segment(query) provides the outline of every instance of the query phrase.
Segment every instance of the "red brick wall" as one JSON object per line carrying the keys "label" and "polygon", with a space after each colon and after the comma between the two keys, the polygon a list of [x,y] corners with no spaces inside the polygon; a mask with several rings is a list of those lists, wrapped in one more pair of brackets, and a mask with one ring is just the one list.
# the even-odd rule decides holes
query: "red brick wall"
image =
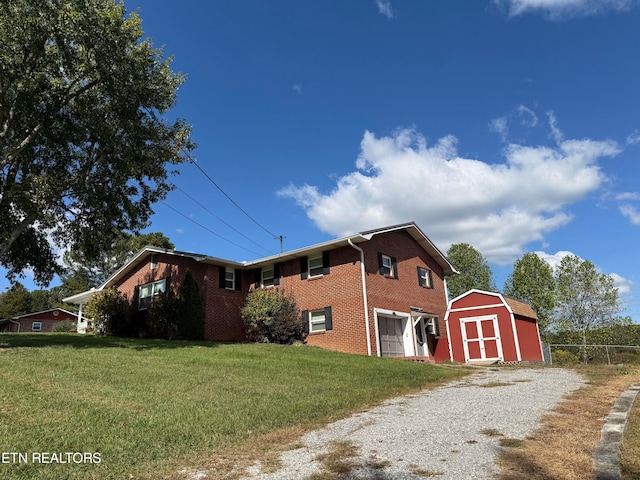
{"label": "red brick wall", "polygon": [[281,265],[282,278],[280,286],[286,295],[292,293],[300,310],[318,310],[328,306],[332,306],[333,329],[325,332],[310,333],[307,339],[307,344],[344,352],[367,354],[361,277],[360,270],[359,253],[351,247],[342,247],[329,252],[330,274],[302,280],[300,274],[300,259],[289,260]]}
{"label": "red brick wall", "polygon": [[[77,321],[77,315],[71,314],[58,310],[51,311],[41,312],[29,315],[27,317],[23,317],[17,320],[20,324],[20,332],[33,332],[33,322],[41,322],[41,332],[49,332],[53,331],[53,327],[60,322],[65,320],[75,322]],[[12,321],[11,324],[11,331],[15,331],[17,327]],[[53,314],[54,311],[59,311],[58,315]]]}
{"label": "red brick wall", "polygon": [[[408,314],[411,307],[418,307],[439,317],[441,340],[429,336],[430,349],[436,360],[447,360],[449,355],[444,318],[447,306],[442,269],[405,230],[374,235],[371,240],[357,245],[365,251],[366,280],[368,293],[370,338],[373,355],[377,355],[374,308],[399,311]],[[351,353],[367,354],[367,343],[359,250],[346,246],[329,251],[330,273],[318,277],[301,279],[299,257],[280,263],[280,289],[294,297],[300,310],[317,310],[332,306],[333,329],[325,332],[311,333],[306,341],[310,345]],[[204,264],[188,258],[156,253],[158,268],[151,270],[148,258],[141,263],[116,287],[132,300],[135,287],[169,277],[171,289],[178,291],[187,269],[191,270],[200,289],[206,316],[206,338],[212,340],[241,340],[245,339],[244,328],[239,312],[246,294],[257,279],[254,269],[242,272],[242,290],[234,291],[219,288],[219,266]],[[397,258],[398,278],[386,278],[378,273],[378,252]],[[424,288],[418,284],[417,266],[432,270],[433,288]]]}
{"label": "red brick wall", "polygon": [[[406,313],[410,313],[410,307],[419,307],[425,312],[437,314],[441,336],[439,340],[429,335],[429,349],[437,361],[448,360],[449,354],[444,319],[447,307],[443,270],[429,254],[405,231],[396,231],[374,236],[370,241],[358,244],[365,252],[365,262],[371,326],[371,337],[373,352],[377,355],[374,322],[374,309],[378,308]],[[389,278],[379,274],[378,261],[378,252],[391,257],[395,257],[397,261],[398,278]],[[418,265],[432,271],[433,288],[426,288],[419,285],[417,270]]]}
{"label": "red brick wall", "polygon": [[150,256],[145,260],[140,262],[134,270],[116,285],[117,289],[128,297],[129,301],[133,300],[135,287],[166,278],[168,279],[168,286],[177,294],[184,279],[187,270],[190,270],[199,288],[205,316],[205,339],[210,340],[245,340],[244,327],[240,318],[239,312],[244,296],[242,291],[233,291],[219,287],[219,266],[201,263],[189,258],[165,254],[154,255],[158,267],[152,270],[150,266]]}

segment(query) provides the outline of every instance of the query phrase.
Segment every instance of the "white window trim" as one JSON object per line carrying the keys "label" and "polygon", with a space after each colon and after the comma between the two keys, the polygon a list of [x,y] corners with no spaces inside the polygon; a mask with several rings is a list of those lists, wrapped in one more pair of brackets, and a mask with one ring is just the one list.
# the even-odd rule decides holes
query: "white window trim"
{"label": "white window trim", "polygon": [[[33,331],[37,332],[42,331],[42,322],[40,321],[36,321],[32,322],[32,331]],[[36,329],[36,324],[39,327],[37,328]]]}
{"label": "white window trim", "polygon": [[[235,275],[235,270],[233,269],[225,269],[225,289],[230,290],[234,290],[235,288],[235,280],[236,282]],[[231,282],[231,286],[228,285],[229,280]],[[231,276],[231,278],[229,278],[229,273]]]}
{"label": "white window trim", "polygon": [[[272,266],[268,268],[263,268],[261,274],[261,284],[263,288],[267,288],[272,287],[275,285],[275,270],[274,266]],[[266,278],[265,273],[267,272],[271,272],[271,276]],[[269,283],[265,282],[266,279]]]}
{"label": "white window trim", "polygon": [[[432,286],[429,281],[429,270],[423,267],[418,267],[420,270],[420,277],[421,283],[420,281],[420,286],[427,288],[432,288]],[[422,282],[424,279],[424,283]]]}
{"label": "white window trim", "polygon": [[[323,271],[324,267],[323,258],[322,254],[321,254],[308,258],[308,278],[313,278],[323,276]],[[312,267],[311,262],[319,260],[319,266]],[[312,273],[312,270],[319,270],[319,273]]]}
{"label": "white window trim", "polygon": [[[166,279],[167,278],[145,284],[139,286],[138,301],[138,306],[139,310],[143,310],[148,308],[149,304],[142,306],[143,300],[148,298],[150,303],[154,297],[158,296],[161,293],[166,292]],[[146,287],[151,287],[151,294],[143,297],[142,294],[142,290]],[[156,290],[156,286],[162,285],[162,290]]]}
{"label": "white window trim", "polygon": [[[325,309],[320,309],[318,310],[313,310],[309,311],[309,334],[316,333],[326,332],[326,324]],[[324,328],[316,330],[312,328],[314,324],[316,325],[323,324]],[[321,316],[322,320],[317,320],[319,319],[314,320],[314,314]]]}
{"label": "white window trim", "polygon": [[383,254],[382,253],[381,258],[382,268],[388,269],[388,273],[385,272],[384,275],[387,276],[394,277],[393,264],[391,257],[387,255]]}

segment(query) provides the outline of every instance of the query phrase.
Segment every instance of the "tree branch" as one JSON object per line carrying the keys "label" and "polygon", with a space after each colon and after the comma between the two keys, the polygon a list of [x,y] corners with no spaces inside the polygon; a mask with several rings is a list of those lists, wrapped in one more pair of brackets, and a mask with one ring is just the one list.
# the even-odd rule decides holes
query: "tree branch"
{"label": "tree branch", "polygon": [[0,245],[0,258],[4,258],[13,245],[24,231],[36,220],[37,216],[34,214],[28,214],[18,225],[11,233],[8,239],[4,240]]}

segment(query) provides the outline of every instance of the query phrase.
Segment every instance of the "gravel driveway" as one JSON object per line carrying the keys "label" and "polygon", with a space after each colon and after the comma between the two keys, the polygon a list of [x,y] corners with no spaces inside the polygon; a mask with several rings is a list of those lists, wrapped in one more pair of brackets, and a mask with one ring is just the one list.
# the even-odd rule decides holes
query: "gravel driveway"
{"label": "gravel driveway", "polygon": [[468,377],[435,389],[393,399],[367,411],[333,423],[322,429],[311,432],[300,439],[303,447],[283,453],[281,457],[283,468],[275,473],[262,473],[259,464],[249,467],[244,478],[264,480],[300,480],[322,471],[325,466],[317,457],[323,453],[355,448],[358,453],[357,457],[346,459],[356,465],[350,479],[422,479],[432,477],[439,480],[492,479],[497,472],[494,462],[500,450],[498,443],[500,438],[522,439],[535,430],[542,415],[561,401],[563,396],[581,387],[585,382],[572,370],[544,368],[499,368],[483,369]]}

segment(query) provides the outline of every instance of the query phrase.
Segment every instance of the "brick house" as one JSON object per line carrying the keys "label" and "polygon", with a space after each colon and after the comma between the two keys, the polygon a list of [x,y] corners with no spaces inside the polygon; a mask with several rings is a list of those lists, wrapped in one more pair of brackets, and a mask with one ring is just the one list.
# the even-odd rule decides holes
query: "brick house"
{"label": "brick house", "polygon": [[[244,326],[239,311],[248,292],[256,288],[278,288],[294,296],[308,330],[307,344],[344,352],[393,357],[418,356],[438,360],[449,360],[449,351],[444,320],[448,302],[445,277],[457,273],[448,260],[413,222],[360,233],[254,261],[240,263],[204,255],[147,247],[139,252],[99,288],[63,299],[82,307],[97,292],[110,288],[116,288],[142,309],[157,294],[169,288],[177,292],[187,270],[191,271],[199,286],[205,314],[205,338],[211,340],[245,340]],[[87,324],[81,321],[77,324],[80,332]]]}
{"label": "brick house", "polygon": [[60,308],[55,308],[44,311],[21,315],[6,319],[0,320],[0,332],[51,332],[54,326],[63,321],[67,321],[76,322],[77,318],[77,314]]}

